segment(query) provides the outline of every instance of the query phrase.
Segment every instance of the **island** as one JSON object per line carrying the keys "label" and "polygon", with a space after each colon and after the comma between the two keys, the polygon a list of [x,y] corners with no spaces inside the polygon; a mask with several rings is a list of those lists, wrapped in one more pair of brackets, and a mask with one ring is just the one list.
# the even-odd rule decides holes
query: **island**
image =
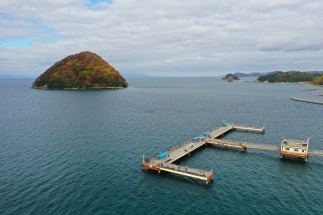
{"label": "island", "polygon": [[233,80],[240,80],[239,77],[233,74],[230,73],[228,74],[223,78],[221,79],[223,80],[227,80],[229,82],[233,82]]}
{"label": "island", "polygon": [[288,82],[292,83],[299,82],[308,82],[309,84],[322,85],[323,85],[323,75],[319,73],[306,72],[294,71],[291,71],[287,72],[278,72],[261,76],[257,79],[260,82],[279,83],[283,83]]}
{"label": "island", "polygon": [[85,51],[77,54],[70,55],[63,59],[57,62],[38,77],[36,79],[32,84],[32,88],[39,89],[106,89],[125,88],[129,85],[126,81],[115,68],[110,65],[98,55],[89,51]]}

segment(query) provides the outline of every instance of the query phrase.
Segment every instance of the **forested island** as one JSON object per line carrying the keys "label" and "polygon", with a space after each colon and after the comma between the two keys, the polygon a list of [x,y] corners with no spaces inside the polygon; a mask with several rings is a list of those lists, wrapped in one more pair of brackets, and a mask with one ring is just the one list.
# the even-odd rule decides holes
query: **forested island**
{"label": "forested island", "polygon": [[223,78],[222,79],[222,80],[226,80],[230,82],[232,82],[234,80],[240,80],[239,77],[233,74],[230,73],[228,74]]}
{"label": "forested island", "polygon": [[323,85],[323,75],[318,73],[312,73],[296,71],[292,71],[288,72],[279,72],[271,74],[264,75],[259,77],[257,80],[261,82],[277,83],[288,82],[293,82],[291,83],[300,82],[309,82],[313,84],[322,85]]}
{"label": "forested island", "polygon": [[32,86],[33,88],[40,89],[90,89],[125,88],[129,85],[116,69],[110,65],[98,55],[89,51],[85,51],[80,53],[68,56],[65,58],[57,62],[38,77],[37,77]]}

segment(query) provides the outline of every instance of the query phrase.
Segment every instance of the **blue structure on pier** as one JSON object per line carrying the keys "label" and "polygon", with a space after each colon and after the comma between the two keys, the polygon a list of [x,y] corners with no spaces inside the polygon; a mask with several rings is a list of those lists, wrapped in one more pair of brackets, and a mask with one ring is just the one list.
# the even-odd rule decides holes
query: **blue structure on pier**
{"label": "blue structure on pier", "polygon": [[168,155],[168,152],[165,152],[160,154],[155,158],[158,160]]}
{"label": "blue structure on pier", "polygon": [[193,141],[197,141],[201,138],[198,136],[196,137],[195,138],[194,136]]}
{"label": "blue structure on pier", "polygon": [[211,132],[207,131],[209,132],[205,132],[204,131],[203,136],[206,136]]}

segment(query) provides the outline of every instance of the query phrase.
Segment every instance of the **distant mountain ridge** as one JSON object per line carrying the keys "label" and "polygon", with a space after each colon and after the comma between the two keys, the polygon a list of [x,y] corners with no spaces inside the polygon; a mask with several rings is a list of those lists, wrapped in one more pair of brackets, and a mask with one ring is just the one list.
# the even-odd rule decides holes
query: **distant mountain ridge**
{"label": "distant mountain ridge", "polygon": [[233,74],[239,77],[257,77],[261,76],[261,73],[257,72],[259,73],[248,73],[250,74],[240,73],[238,72]]}

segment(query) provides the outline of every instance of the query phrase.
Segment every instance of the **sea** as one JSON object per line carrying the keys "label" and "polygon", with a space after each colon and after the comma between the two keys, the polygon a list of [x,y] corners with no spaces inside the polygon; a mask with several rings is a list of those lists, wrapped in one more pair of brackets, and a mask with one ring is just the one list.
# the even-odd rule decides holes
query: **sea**
{"label": "sea", "polygon": [[216,127],[222,125],[223,121],[239,124],[257,126],[265,126],[266,130],[264,134],[234,131],[224,136],[223,139],[279,146],[284,138],[306,140],[310,138],[310,150],[323,150],[323,105],[292,101],[291,97],[319,101],[323,101],[323,87],[292,84],[262,84],[250,82],[251,77],[229,83],[216,77],[196,77],[192,78],[128,78],[129,87],[125,89],[111,90],[41,90],[31,89],[32,79],[16,79],[0,80],[0,215],[58,214],[227,214],[323,214],[323,157],[310,155],[307,163],[296,160],[280,160],[278,151],[270,151],[251,149],[243,152],[207,146],[178,161],[177,164],[206,170],[213,169],[215,178],[207,186],[204,181],[174,175],[170,173],[160,173],[142,170],[142,155],[150,158]]}

